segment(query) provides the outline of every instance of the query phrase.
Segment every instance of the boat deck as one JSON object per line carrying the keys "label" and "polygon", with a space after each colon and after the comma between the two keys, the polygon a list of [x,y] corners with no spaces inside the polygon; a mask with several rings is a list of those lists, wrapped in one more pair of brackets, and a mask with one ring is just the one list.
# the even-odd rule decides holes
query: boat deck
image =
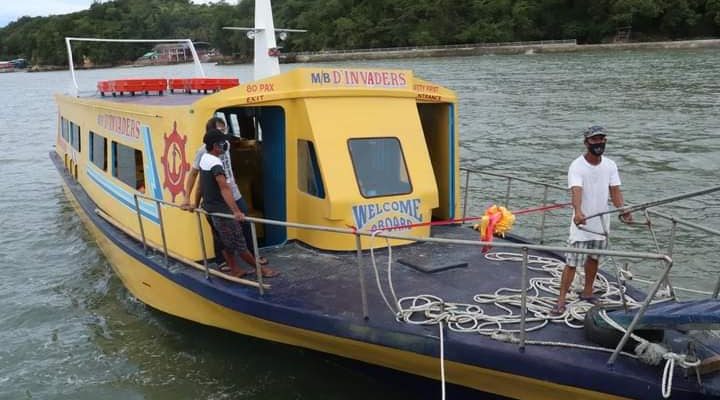
{"label": "boat deck", "polygon": [[[364,253],[364,276],[367,288],[369,319],[363,320],[361,295],[355,254],[321,252],[296,243],[289,243],[282,247],[262,251],[281,275],[265,281],[273,286],[262,298],[251,288],[250,295],[285,312],[275,314],[275,318],[285,323],[330,334],[435,356],[439,355],[438,325],[420,326],[397,321],[384,302],[379,292],[368,251]],[[528,345],[523,353],[516,344],[498,341],[476,333],[458,333],[445,329],[445,359],[458,362],[559,383],[625,395],[632,393],[634,398],[659,398],[662,366],[651,366],[621,355],[612,369],[606,365],[611,353],[554,346]],[[521,288],[521,263],[517,261],[493,261],[485,257],[480,246],[474,247],[425,242],[393,248],[392,281],[398,298],[426,294],[438,296],[446,302],[473,303],[473,296],[482,293],[492,293],[501,288]],[[598,346],[586,339],[583,330],[570,328],[563,323],[551,323],[546,327],[528,334],[528,340],[571,343],[588,346]],[[433,237],[472,240],[478,240],[478,233],[466,226],[433,227]],[[387,250],[376,251],[376,262],[381,282],[387,296]],[[682,398],[682,388],[697,390],[695,380],[691,378],[674,381],[673,398]],[[466,265],[430,273],[406,266],[398,260],[416,264],[441,266]],[[717,387],[720,381],[716,375],[703,377],[706,388]],[[493,306],[483,306],[486,313],[496,315],[505,312]],[[230,290],[241,296],[248,294],[248,289],[235,286]],[[720,352],[720,348],[706,349],[706,355]],[[543,276],[541,272],[530,271],[530,278]],[[558,258],[553,254],[533,253],[540,256]],[[666,338],[685,343],[670,333]],[[674,350],[684,353],[687,347]],[[289,310],[297,310],[295,317]],[[376,239],[379,246],[383,239]]]}

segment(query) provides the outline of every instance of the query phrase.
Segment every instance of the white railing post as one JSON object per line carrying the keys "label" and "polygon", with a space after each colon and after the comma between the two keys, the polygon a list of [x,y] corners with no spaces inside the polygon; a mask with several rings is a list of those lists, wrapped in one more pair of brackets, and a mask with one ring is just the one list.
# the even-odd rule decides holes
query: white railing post
{"label": "white railing post", "polygon": [[203,264],[205,268],[205,275],[206,279],[209,279],[210,273],[207,258],[207,252],[206,250],[204,232],[202,226],[202,221],[200,213],[195,212],[197,217],[198,225],[197,223],[201,243],[201,247],[203,258]]}

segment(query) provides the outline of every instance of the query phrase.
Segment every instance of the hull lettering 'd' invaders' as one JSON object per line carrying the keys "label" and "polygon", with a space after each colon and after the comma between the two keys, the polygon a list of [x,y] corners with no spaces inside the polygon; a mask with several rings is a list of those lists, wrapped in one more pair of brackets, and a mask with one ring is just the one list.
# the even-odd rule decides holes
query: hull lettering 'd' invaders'
{"label": "hull lettering 'd' invaders'", "polygon": [[311,73],[311,83],[315,85],[331,85],[354,86],[378,87],[385,88],[403,88],[407,86],[407,78],[403,72],[385,71],[373,71],[341,70],[330,70]]}

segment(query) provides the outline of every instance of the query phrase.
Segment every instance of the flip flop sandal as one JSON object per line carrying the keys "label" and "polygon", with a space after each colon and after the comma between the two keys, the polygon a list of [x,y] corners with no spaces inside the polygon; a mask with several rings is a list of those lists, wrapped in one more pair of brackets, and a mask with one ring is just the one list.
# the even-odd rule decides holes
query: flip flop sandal
{"label": "flip flop sandal", "polygon": [[261,255],[258,259],[259,264],[262,266],[269,264],[269,263],[268,259],[262,256]]}
{"label": "flip flop sandal", "polygon": [[600,303],[601,302],[599,298],[593,295],[589,296],[584,296],[580,295],[579,298],[581,300],[589,303],[593,305],[596,305]]}
{"label": "flip flop sandal", "polygon": [[566,310],[566,306],[564,305],[556,304],[552,309],[550,312],[550,315],[555,316],[560,316],[565,314]]}
{"label": "flip flop sandal", "polygon": [[272,278],[277,276],[280,275],[280,272],[274,270],[269,272],[263,271],[262,270],[263,278]]}
{"label": "flip flop sandal", "polygon": [[226,262],[224,262],[219,265],[218,265],[217,269],[221,272],[226,273],[226,274],[232,272],[231,268],[228,266]]}
{"label": "flip flop sandal", "polygon": [[[264,268],[262,268],[262,277],[265,278],[272,278],[277,276],[281,273],[277,271],[269,271]],[[253,269],[248,271],[248,274],[256,274],[256,270]]]}
{"label": "flip flop sandal", "polygon": [[242,278],[248,275],[250,275],[250,271],[249,271],[242,270],[235,273],[228,272],[230,273],[227,274],[229,275],[236,278]]}

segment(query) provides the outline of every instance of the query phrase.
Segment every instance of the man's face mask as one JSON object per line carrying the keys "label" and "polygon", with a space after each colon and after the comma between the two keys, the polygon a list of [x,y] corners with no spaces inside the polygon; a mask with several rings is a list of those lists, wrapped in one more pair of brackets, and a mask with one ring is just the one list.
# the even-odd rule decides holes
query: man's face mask
{"label": "man's face mask", "polygon": [[596,143],[592,143],[588,141],[587,145],[590,153],[596,156],[601,156],[604,152],[606,144],[605,140]]}

